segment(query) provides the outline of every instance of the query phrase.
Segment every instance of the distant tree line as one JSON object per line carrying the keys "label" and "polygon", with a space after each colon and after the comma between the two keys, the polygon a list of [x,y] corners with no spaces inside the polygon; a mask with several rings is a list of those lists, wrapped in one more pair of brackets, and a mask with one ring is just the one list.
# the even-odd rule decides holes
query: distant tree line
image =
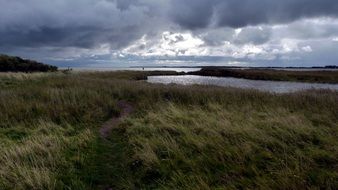
{"label": "distant tree line", "polygon": [[37,61],[30,60],[19,58],[21,57],[16,57],[5,55],[0,55],[0,72],[51,72],[56,71],[59,69],[55,66],[53,66],[37,62]]}

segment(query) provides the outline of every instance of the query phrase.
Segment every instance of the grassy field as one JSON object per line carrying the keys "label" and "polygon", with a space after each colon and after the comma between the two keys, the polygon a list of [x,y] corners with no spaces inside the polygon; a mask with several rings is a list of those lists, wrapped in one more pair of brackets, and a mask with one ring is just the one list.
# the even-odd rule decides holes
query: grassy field
{"label": "grassy field", "polygon": [[246,79],[259,80],[287,81],[309,82],[322,83],[329,83],[338,84],[338,70],[330,71],[293,71],[283,70],[261,69],[233,69],[211,68],[203,68],[202,70],[194,72],[190,72],[189,74],[205,76],[229,77],[244,78]]}
{"label": "grassy field", "polygon": [[[331,91],[310,91],[279,95],[241,89],[212,87],[164,85],[149,84],[139,80],[156,73],[150,72],[132,72],[101,72],[26,74],[0,74],[0,189],[174,189],[335,189],[338,185],[338,93]],[[111,117],[118,116],[120,111],[116,103],[121,100],[127,101],[133,106],[135,111],[119,125],[115,127],[108,139],[101,138],[98,132],[103,123]]]}

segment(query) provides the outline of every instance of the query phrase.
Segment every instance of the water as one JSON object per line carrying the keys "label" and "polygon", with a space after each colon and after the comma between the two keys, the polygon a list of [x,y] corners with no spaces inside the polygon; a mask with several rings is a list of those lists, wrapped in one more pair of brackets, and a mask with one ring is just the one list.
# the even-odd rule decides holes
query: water
{"label": "water", "polygon": [[[73,69],[77,71],[143,71],[143,67],[99,67],[89,66],[87,67],[74,67]],[[185,72],[189,72],[198,71],[202,69],[202,67],[146,67],[145,66],[144,71],[168,71]],[[334,69],[320,68],[319,69],[313,68],[256,68],[259,69],[270,69],[274,70],[293,71],[338,71],[338,69]],[[243,67],[241,68],[230,68],[233,69],[237,69],[241,70],[252,69],[252,68]],[[60,69],[67,69],[67,67],[60,67]]]}
{"label": "water", "polygon": [[[184,68],[166,67],[147,67],[143,69],[144,68],[121,67],[78,67],[76,68],[72,68],[76,71],[168,71],[185,72],[189,72],[198,71],[202,69],[200,68]],[[66,68],[60,68],[63,69],[68,69]]]}
{"label": "water", "polygon": [[[192,72],[201,70],[201,68],[173,68],[175,67],[169,68],[171,67],[166,68],[162,67],[164,68],[159,68],[153,67],[155,68],[144,68],[145,71],[169,71],[184,72]],[[139,71],[144,70],[141,68],[131,68],[131,69]]]}
{"label": "water", "polygon": [[212,85],[224,87],[232,87],[248,89],[254,89],[267,92],[282,93],[288,93],[293,92],[310,89],[329,89],[338,91],[338,84],[326,84],[314,83],[292,82],[270,81],[242,79],[229,77],[209,77],[203,76],[186,75],[182,76],[152,76],[148,77],[148,82],[153,83],[169,84],[192,85],[196,84],[201,85]]}

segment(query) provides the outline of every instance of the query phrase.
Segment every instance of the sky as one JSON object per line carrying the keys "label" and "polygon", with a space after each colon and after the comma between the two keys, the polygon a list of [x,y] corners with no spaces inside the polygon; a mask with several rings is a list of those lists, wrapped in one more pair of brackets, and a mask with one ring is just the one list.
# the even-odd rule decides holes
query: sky
{"label": "sky", "polygon": [[118,67],[141,66],[194,66],[211,65],[234,66],[315,66],[338,65],[338,0],[0,0],[0,53],[19,56],[63,67]]}

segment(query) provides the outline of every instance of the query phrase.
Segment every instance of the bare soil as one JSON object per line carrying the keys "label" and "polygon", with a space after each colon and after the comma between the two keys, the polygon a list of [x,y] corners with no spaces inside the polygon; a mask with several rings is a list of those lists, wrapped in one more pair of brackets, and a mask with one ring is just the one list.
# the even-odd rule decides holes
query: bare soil
{"label": "bare soil", "polygon": [[121,109],[120,115],[118,117],[114,117],[107,121],[103,124],[99,131],[102,138],[106,139],[107,138],[108,138],[112,131],[114,127],[118,126],[124,118],[125,118],[132,113],[134,109],[132,105],[125,101],[119,101],[117,104],[118,108]]}

